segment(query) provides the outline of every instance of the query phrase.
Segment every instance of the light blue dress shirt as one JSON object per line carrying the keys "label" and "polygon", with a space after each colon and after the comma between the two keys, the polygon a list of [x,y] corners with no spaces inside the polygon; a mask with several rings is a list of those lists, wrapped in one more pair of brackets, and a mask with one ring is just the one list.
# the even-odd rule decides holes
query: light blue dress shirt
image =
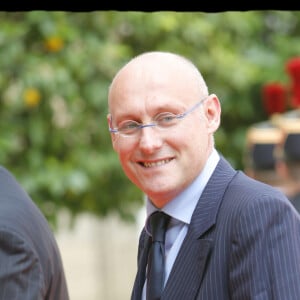
{"label": "light blue dress shirt", "polygon": [[[190,223],[193,212],[202,193],[220,158],[218,152],[214,149],[208,159],[202,171],[196,179],[181,193],[166,205],[162,210],[164,212],[172,217],[166,233],[165,246],[165,283],[166,283],[175,260],[184,239],[188,230],[188,227]],[[148,218],[157,208],[153,205],[149,199],[146,199],[146,210],[147,216],[145,229],[149,234],[148,225]],[[142,300],[146,300],[146,281],[143,289]]]}

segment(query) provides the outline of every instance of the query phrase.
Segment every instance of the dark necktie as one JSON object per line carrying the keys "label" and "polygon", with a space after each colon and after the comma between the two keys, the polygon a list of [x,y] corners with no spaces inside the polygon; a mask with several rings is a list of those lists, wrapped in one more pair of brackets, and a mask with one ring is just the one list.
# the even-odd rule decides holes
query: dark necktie
{"label": "dark necktie", "polygon": [[148,258],[147,281],[147,300],[159,300],[163,289],[164,281],[164,259],[165,247],[164,245],[166,228],[171,217],[162,212],[157,211],[150,216],[150,226],[152,237],[152,243]]}

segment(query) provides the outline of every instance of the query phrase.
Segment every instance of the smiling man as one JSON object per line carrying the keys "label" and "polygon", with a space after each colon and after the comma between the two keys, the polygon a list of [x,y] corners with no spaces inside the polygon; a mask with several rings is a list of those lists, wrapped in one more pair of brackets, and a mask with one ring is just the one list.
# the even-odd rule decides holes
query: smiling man
{"label": "smiling man", "polygon": [[[220,125],[221,107],[218,97],[214,94],[209,94],[207,86],[201,74],[192,62],[177,54],[156,51],[144,53],[134,58],[121,68],[114,78],[109,89],[108,101],[109,111],[107,118],[113,146],[118,156],[123,169],[128,178],[147,195],[147,218],[140,236],[138,256],[138,269],[132,293],[131,300],[154,299],[186,300],[194,299],[300,299],[300,217],[287,198],[275,188],[247,177],[243,172],[234,170],[222,155],[215,149],[214,134]],[[159,295],[152,296],[147,287],[150,285],[147,270],[151,268],[148,261],[153,235],[149,220],[155,211],[161,211],[168,215],[168,224],[162,252],[164,257],[162,290]]]}

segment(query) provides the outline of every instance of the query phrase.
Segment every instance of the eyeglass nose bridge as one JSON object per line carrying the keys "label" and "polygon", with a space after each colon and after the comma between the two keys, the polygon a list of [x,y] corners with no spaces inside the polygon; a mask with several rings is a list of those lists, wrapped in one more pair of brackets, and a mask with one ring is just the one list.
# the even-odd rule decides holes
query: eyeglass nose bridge
{"label": "eyeglass nose bridge", "polygon": [[141,129],[149,127],[154,127],[158,125],[154,123],[149,123],[147,124],[142,124],[137,128]]}

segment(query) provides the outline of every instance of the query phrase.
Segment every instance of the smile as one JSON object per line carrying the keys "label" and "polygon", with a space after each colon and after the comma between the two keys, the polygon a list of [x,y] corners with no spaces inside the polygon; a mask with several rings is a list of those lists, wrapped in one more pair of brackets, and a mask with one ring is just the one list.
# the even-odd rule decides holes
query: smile
{"label": "smile", "polygon": [[166,164],[172,160],[170,159],[165,159],[163,160],[162,160],[154,162],[147,162],[141,163],[144,167],[149,168],[159,166]]}

